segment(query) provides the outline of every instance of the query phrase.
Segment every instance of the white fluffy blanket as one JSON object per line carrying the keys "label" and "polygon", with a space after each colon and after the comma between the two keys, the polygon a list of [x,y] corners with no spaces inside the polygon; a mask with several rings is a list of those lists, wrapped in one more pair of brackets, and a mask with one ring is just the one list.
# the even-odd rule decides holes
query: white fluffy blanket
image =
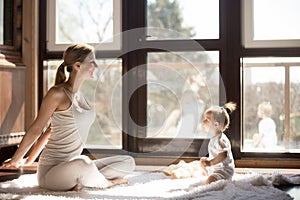
{"label": "white fluffy blanket", "polygon": [[11,199],[46,200],[61,199],[65,200],[74,199],[215,199],[219,199],[230,200],[234,199],[273,200],[288,200],[293,198],[286,193],[274,187],[273,185],[296,184],[300,184],[300,177],[298,176],[293,178],[279,174],[274,174],[269,176],[258,174],[235,174],[232,181],[226,181],[222,180],[208,185],[204,185],[204,179],[198,178],[174,179],[159,172],[138,172],[126,177],[129,181],[129,184],[117,186],[112,188],[103,190],[91,189],[84,189],[78,192],[73,191],[63,192],[50,191],[37,187],[36,174],[23,175],[14,180],[0,183],[0,199]]}

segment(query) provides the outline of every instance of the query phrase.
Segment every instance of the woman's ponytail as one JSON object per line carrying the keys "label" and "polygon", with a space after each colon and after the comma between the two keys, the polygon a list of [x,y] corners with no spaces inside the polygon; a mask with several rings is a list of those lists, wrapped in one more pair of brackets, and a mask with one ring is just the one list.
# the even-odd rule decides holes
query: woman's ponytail
{"label": "woman's ponytail", "polygon": [[58,68],[56,73],[55,84],[56,85],[60,84],[61,83],[65,82],[66,78],[65,71],[65,66],[64,61]]}

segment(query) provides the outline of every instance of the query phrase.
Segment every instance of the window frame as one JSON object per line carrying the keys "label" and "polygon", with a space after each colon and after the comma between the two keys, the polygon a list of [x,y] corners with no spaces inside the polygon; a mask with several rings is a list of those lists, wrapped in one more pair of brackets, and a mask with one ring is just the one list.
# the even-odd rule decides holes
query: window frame
{"label": "window frame", "polygon": [[[283,86],[284,92],[284,103],[285,101],[284,108],[284,112],[285,110],[284,117],[284,134],[288,136],[288,139],[291,133],[290,127],[291,113],[291,92],[290,94],[291,87],[290,89],[291,84],[290,71],[291,68],[296,66],[300,66],[300,62],[294,62],[296,61],[293,62],[278,62],[270,63],[272,62],[262,63],[258,62],[254,63],[243,63],[241,67],[244,69],[253,67],[260,68],[256,66],[265,67],[270,67],[274,68],[275,67],[279,67],[284,68],[284,88]],[[244,145],[242,141],[241,146],[242,147],[241,151],[244,152],[250,153],[251,152],[258,152],[256,151],[247,151],[247,149],[243,149]],[[292,150],[288,149],[288,151],[279,151],[279,153],[289,153],[289,154],[293,153]],[[243,134],[242,139],[243,141],[244,135],[244,134]],[[299,149],[299,152],[295,152],[300,154],[300,150]],[[244,89],[244,82],[242,88]],[[243,112],[243,118],[244,116],[245,112],[244,114]],[[245,130],[244,128],[243,131]]]}
{"label": "window frame", "polygon": [[[220,58],[219,69],[226,91],[220,90],[220,104],[223,104],[229,100],[237,102],[238,106],[236,111],[231,116],[231,124],[228,130],[233,152],[237,167],[296,167],[300,165],[299,154],[293,153],[270,153],[242,152],[240,148],[242,144],[243,104],[243,91],[242,86],[240,58],[245,57],[278,56],[300,56],[300,46],[296,47],[278,48],[247,48],[243,46],[242,35],[242,0],[219,0],[219,9],[220,13],[219,28],[220,35],[219,39],[201,40],[194,40],[207,50],[219,51]],[[131,154],[136,158],[137,164],[151,164],[157,165],[166,164],[178,161],[180,159],[191,160],[199,158],[199,146],[208,141],[201,139],[194,139],[189,150],[184,155],[177,155],[175,151],[154,153],[148,153],[156,146],[162,146],[171,140],[166,138],[152,139],[154,138],[146,139],[135,137],[140,134],[145,134],[141,130],[134,127],[127,119],[130,117],[137,123],[142,126],[146,126],[147,116],[147,87],[141,86],[130,98],[126,93],[122,93],[123,110],[125,106],[129,107],[130,116],[127,112],[123,112],[123,150],[95,149],[85,149],[84,153],[94,156],[101,156],[115,154]],[[158,41],[147,41],[146,48],[141,48],[120,55],[120,51],[110,51],[96,52],[96,56],[100,58],[115,56],[122,58],[123,69],[122,70],[124,74],[135,67],[147,63],[147,52],[157,52],[162,51],[156,48],[151,48],[151,44],[154,47],[167,45],[172,46],[171,50],[178,51],[192,51],[185,40],[162,40]],[[143,27],[145,26],[147,4],[146,0],[122,0],[122,31]],[[41,17],[40,28],[40,65],[41,67],[44,59],[61,59],[63,51],[48,51],[45,44],[46,38],[46,18],[41,14],[46,12],[46,5],[43,0],[40,0],[41,7],[40,12]],[[145,72],[142,72],[131,80],[123,81],[123,92],[142,81],[147,77]],[[125,51],[129,46],[142,44],[136,40],[136,44],[127,44],[128,38],[122,38],[122,47],[121,52]],[[40,88],[39,93],[41,102],[43,93]],[[42,75],[40,72],[40,86],[43,82]],[[129,105],[125,105],[124,102],[129,102]],[[180,138],[176,143],[180,144]],[[130,131],[130,135],[125,134]]]}
{"label": "window frame", "polygon": [[[6,16],[4,16],[4,20],[7,17],[9,18],[8,19],[4,21],[8,21],[3,24],[4,28],[8,28],[10,29],[9,34],[11,35],[5,35],[4,31],[3,33],[4,35],[3,40],[4,38],[4,44],[0,44],[0,53],[2,62],[0,65],[5,67],[7,66],[11,66],[11,64],[16,65],[23,65],[22,60],[21,53],[22,49],[22,43],[21,34],[20,30],[22,30],[22,13],[20,9],[22,5],[18,0],[11,0],[11,4],[8,6],[13,6],[9,9],[12,11],[11,16]],[[5,40],[7,39],[8,36],[8,40],[11,40],[11,44],[5,44]]]}
{"label": "window frame", "polygon": [[[236,165],[243,167],[268,167],[275,168],[277,167],[298,168],[300,162],[299,157],[299,153],[279,153],[261,152],[263,153],[255,152],[245,152],[239,151],[237,155]],[[244,58],[271,57],[300,57],[300,45],[296,46],[289,46],[289,43],[285,46],[272,45],[268,46],[268,43],[262,43],[258,46],[244,46],[244,41],[245,37],[244,35],[245,21],[243,17],[243,10],[245,5],[244,2],[250,3],[246,1],[248,0],[243,0],[241,10],[241,21],[242,19],[241,27],[242,39],[240,43],[241,44],[241,48],[239,52],[241,58],[246,57]],[[241,143],[238,145],[242,145],[243,125],[243,118],[244,114],[242,108],[240,114],[241,115],[240,120],[241,126],[240,124],[241,137],[238,141]],[[240,94],[240,98],[241,106],[243,106],[243,89],[241,86]],[[243,85],[242,75],[240,77],[240,84]],[[242,71],[242,65],[239,70]]]}
{"label": "window frame", "polygon": [[[113,42],[98,43],[102,45],[97,45],[93,43],[88,43],[94,46],[96,46],[96,50],[101,51],[107,51],[120,50],[121,48],[121,34],[120,36],[122,24],[121,19],[122,13],[121,15],[122,4],[121,0],[113,0],[113,19],[117,19],[118,20],[114,20],[113,27]],[[46,28],[47,38],[47,49],[49,52],[54,51],[63,51],[72,43],[66,44],[55,44],[56,28],[55,24],[56,18],[56,0],[46,0],[47,4],[46,14],[47,18]]]}
{"label": "window frame", "polygon": [[[254,7],[253,9],[254,1],[255,0],[242,0],[242,10],[243,30],[242,28],[243,36],[243,44],[245,48],[288,48],[299,47],[300,45],[300,39],[296,40],[254,40],[254,19],[253,15]],[[244,25],[247,24],[249,25]]]}
{"label": "window frame", "polygon": [[[203,145],[207,145],[207,139],[193,139],[188,150],[185,153],[177,152],[177,145],[189,139],[169,138],[143,138],[147,135],[144,128],[136,128],[136,125],[124,130],[129,131],[132,136],[127,136],[126,135],[129,145],[127,145],[129,151],[132,152],[144,154],[148,157],[166,157],[166,156],[175,158],[179,156],[180,158],[199,157],[199,149],[203,143]],[[172,39],[168,40],[143,40],[140,43],[137,38],[136,42],[140,50],[128,53],[124,58],[126,67],[130,67],[124,71],[128,71],[137,66],[141,66],[147,64],[147,52],[164,52],[165,47],[175,52],[186,51],[201,51],[201,49],[194,48],[190,42],[195,41],[201,45],[206,50],[221,51],[222,43],[221,39],[193,40],[185,39],[176,40]],[[137,102],[133,105],[139,105],[138,108],[134,107],[130,108],[131,116],[136,123],[142,127],[146,125],[147,117],[147,87],[141,87],[132,99]],[[140,0],[135,4],[137,8],[133,6],[128,6],[128,10],[124,12],[129,14],[124,16],[128,21],[125,23],[130,25],[124,29],[129,29],[137,27],[146,27],[146,18],[147,0]],[[132,14],[134,9],[138,9],[141,16],[135,16],[134,19],[140,19],[138,20],[129,20]],[[147,77],[146,72],[141,76],[137,77],[137,82],[147,82],[146,77]],[[169,149],[158,150],[172,141],[175,145]],[[225,97],[220,94],[220,102]],[[135,59],[135,61],[131,61],[131,57]],[[133,127],[137,129],[135,130],[129,129]],[[221,34],[221,25],[219,31]],[[200,156],[205,156],[204,154]],[[136,136],[135,138],[131,137]],[[129,90],[127,89],[123,91]]]}

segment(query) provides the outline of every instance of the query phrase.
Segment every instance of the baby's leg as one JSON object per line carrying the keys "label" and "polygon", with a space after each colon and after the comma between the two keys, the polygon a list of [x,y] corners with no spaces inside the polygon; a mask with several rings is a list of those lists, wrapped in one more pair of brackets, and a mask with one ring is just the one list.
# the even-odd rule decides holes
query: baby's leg
{"label": "baby's leg", "polygon": [[206,184],[209,184],[218,180],[217,178],[213,176],[209,176],[206,181]]}
{"label": "baby's leg", "polygon": [[67,162],[65,162],[51,168],[44,176],[44,180],[41,186],[42,187],[53,190],[69,190],[75,187],[81,186],[90,187],[105,188],[110,186],[110,182],[100,173],[95,165],[88,157],[84,156],[80,156],[73,159]]}
{"label": "baby's leg", "polygon": [[117,156],[107,157],[105,158],[94,160],[94,162],[101,173],[102,174],[108,179],[112,179],[121,178],[125,176],[134,171],[135,167],[135,163],[134,159],[130,156],[124,155],[119,155]]}
{"label": "baby's leg", "polygon": [[232,177],[234,173],[234,169],[230,167],[224,167],[226,168],[215,170],[214,170],[212,174],[210,174],[206,182],[208,184],[214,182],[218,180],[231,180]]}

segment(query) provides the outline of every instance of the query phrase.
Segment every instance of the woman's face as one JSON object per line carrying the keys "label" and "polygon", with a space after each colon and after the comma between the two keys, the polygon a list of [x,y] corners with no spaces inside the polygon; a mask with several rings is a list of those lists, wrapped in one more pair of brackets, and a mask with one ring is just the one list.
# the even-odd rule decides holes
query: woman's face
{"label": "woman's face", "polygon": [[85,59],[81,64],[80,67],[80,72],[82,76],[86,76],[86,78],[93,78],[93,73],[95,69],[97,66],[96,62],[95,55],[92,51]]}

